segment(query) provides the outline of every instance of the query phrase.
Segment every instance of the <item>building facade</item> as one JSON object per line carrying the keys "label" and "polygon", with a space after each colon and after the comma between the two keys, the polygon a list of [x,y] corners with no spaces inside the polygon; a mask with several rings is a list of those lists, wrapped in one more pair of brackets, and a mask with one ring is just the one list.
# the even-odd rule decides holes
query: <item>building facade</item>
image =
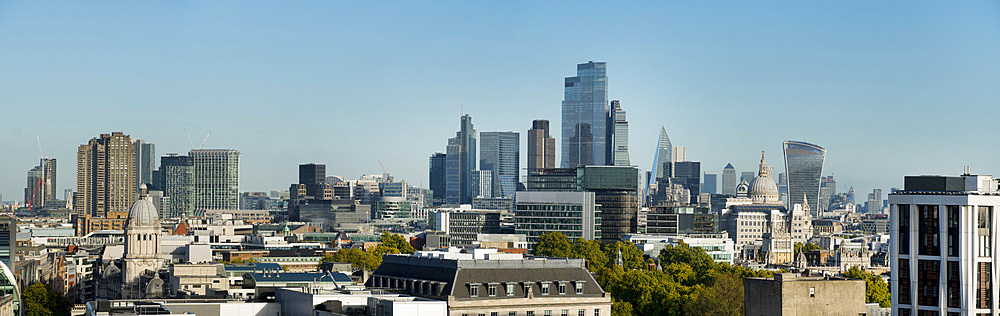
{"label": "building facade", "polygon": [[590,62],[577,65],[577,76],[564,78],[564,99],[562,103],[562,160],[561,167],[567,168],[588,165],[603,165],[607,160],[606,154],[607,138],[607,119],[609,112],[609,105],[607,93],[608,85],[606,71],[606,62]]}
{"label": "building facade", "polygon": [[992,245],[997,245],[997,211],[1000,207],[1000,196],[997,181],[991,176],[964,175],[960,177],[928,176],[909,176],[904,178],[904,189],[890,194],[890,257],[895,261],[891,263],[892,313],[899,316],[920,315],[997,315],[998,293],[997,281],[999,256]]}
{"label": "building facade", "polygon": [[41,158],[39,165],[29,170],[27,174],[27,181],[25,191],[25,204],[30,208],[35,209],[44,207],[46,201],[56,200],[56,159],[52,158]]}
{"label": "building facade", "polygon": [[228,210],[239,209],[239,163],[240,151],[228,149],[194,149],[189,152],[189,156],[193,158],[194,170],[194,193],[192,207],[196,210]]}
{"label": "building facade", "polygon": [[135,147],[131,137],[120,132],[114,132],[110,134],[103,134],[96,138],[91,139],[87,144],[79,146],[77,156],[77,193],[74,203],[74,210],[82,216],[104,217],[107,212],[128,210],[136,199],[136,177],[137,173]]}
{"label": "building facade", "polygon": [[527,146],[528,154],[528,173],[533,172],[539,169],[550,168],[555,168],[555,140],[550,135],[549,120],[534,120],[532,123],[532,128],[528,130],[528,142]]}
{"label": "building facade", "polygon": [[629,166],[583,166],[585,167],[546,169],[529,175],[528,182],[528,191],[572,191],[595,192],[595,203],[601,205],[601,240],[618,240],[621,234],[638,232],[638,216],[640,205],[638,197],[639,172],[637,168]]}
{"label": "building facade", "polygon": [[434,153],[429,159],[429,188],[432,192],[432,205],[439,205],[444,203],[446,191],[445,188],[445,168],[447,155],[443,153]]}
{"label": "building facade", "polygon": [[480,154],[479,169],[491,171],[493,182],[492,187],[493,189],[492,196],[499,197],[513,196],[520,178],[520,134],[516,132],[480,132]]}
{"label": "building facade", "polygon": [[621,107],[619,100],[611,100],[609,116],[607,122],[607,147],[606,154],[608,158],[606,165],[623,166],[631,166],[628,150],[628,122],[626,118],[626,112]]}
{"label": "building facade", "polygon": [[733,197],[736,195],[736,188],[739,184],[739,178],[735,169],[731,163],[728,163],[724,168],[722,173],[721,194]]}
{"label": "building facade", "polygon": [[461,117],[461,126],[455,137],[448,140],[447,152],[445,170],[446,196],[445,204],[449,204],[453,205],[470,203],[472,198],[472,187],[471,178],[473,170],[477,168],[476,152],[477,136],[470,115],[466,114]]}
{"label": "building facade", "polygon": [[789,200],[787,205],[802,204],[805,198],[813,202],[808,206],[812,211],[814,217],[820,209],[819,204],[819,194],[821,177],[825,159],[826,151],[824,148],[817,145],[799,141],[786,141],[783,143],[786,173],[788,181],[788,188]]}
{"label": "building facade", "polygon": [[156,163],[155,144],[149,143],[142,140],[136,139],[135,142],[136,166],[137,170],[136,181],[136,186],[143,184],[149,185],[154,184],[153,177],[153,173],[156,169]]}
{"label": "building facade", "polygon": [[595,193],[591,192],[517,192],[514,205],[515,233],[526,235],[529,247],[534,247],[541,235],[550,232],[559,232],[574,240],[578,238],[582,238],[590,240],[601,239],[601,229],[600,206],[596,205]]}
{"label": "building facade", "polygon": [[156,186],[163,192],[163,196],[170,199],[164,218],[172,218],[184,216],[192,216],[194,213],[193,203],[194,197],[194,176],[195,171],[193,158],[189,156],[182,156],[175,154],[170,154],[162,157],[158,174],[161,183]]}

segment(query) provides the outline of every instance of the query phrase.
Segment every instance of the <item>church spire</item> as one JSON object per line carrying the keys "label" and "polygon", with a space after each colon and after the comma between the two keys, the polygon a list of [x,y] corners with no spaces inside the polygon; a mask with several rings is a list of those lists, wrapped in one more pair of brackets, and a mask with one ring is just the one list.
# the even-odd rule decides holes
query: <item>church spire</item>
{"label": "church spire", "polygon": [[761,177],[769,177],[766,166],[764,155],[764,150],[762,150],[761,153],[761,160],[760,160],[758,176]]}

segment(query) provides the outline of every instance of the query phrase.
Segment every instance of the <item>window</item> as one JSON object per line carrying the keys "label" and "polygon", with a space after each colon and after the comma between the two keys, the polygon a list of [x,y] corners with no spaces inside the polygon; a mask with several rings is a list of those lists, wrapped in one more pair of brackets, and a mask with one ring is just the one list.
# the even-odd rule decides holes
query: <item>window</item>
{"label": "window", "polygon": [[898,283],[899,287],[898,296],[898,300],[900,304],[911,304],[910,287],[910,271],[909,260],[905,259],[898,259],[899,263],[898,262],[899,279]]}
{"label": "window", "polygon": [[983,309],[991,308],[992,303],[991,300],[992,293],[991,274],[991,263],[985,262],[980,262],[978,265],[978,280],[977,303],[977,307]]}
{"label": "window", "polygon": [[561,312],[561,316],[569,316],[569,310],[562,310]]}
{"label": "window", "polygon": [[544,316],[551,316],[551,311],[549,310],[545,310],[543,313]]}
{"label": "window", "polygon": [[948,226],[948,256],[959,256],[959,250],[960,240],[959,236],[960,218],[960,206],[947,206]]}
{"label": "window", "polygon": [[600,309],[594,309],[594,316],[601,316],[600,313]]}
{"label": "window", "polygon": [[815,289],[814,287],[810,287],[809,290],[809,294],[811,298],[815,297]]}
{"label": "window", "polygon": [[499,316],[499,312],[491,312],[491,314],[489,315],[494,316]]}
{"label": "window", "polygon": [[979,248],[978,255],[981,257],[988,257],[992,256],[991,246],[991,226],[992,207],[986,206],[978,206],[978,238]]}
{"label": "window", "polygon": [[938,205],[917,205],[919,219],[918,228],[918,241],[919,245],[918,252],[921,255],[925,255],[940,256],[939,236],[940,232],[939,226]]}
{"label": "window", "polygon": [[579,311],[578,309],[578,314],[576,315],[581,316],[585,316],[585,310],[581,309]]}
{"label": "window", "polygon": [[549,293],[549,283],[545,282],[541,283],[541,289],[542,295],[548,295]]}
{"label": "window", "polygon": [[[576,280],[575,285],[576,294],[583,294],[583,281],[577,281]],[[580,315],[582,316],[582,314]]]}
{"label": "window", "polygon": [[506,295],[509,296],[513,296],[514,294],[514,284],[512,283],[507,283],[506,286]]}
{"label": "window", "polygon": [[897,207],[899,218],[898,222],[899,226],[899,235],[898,248],[899,254],[909,254],[909,243],[910,223],[909,225],[910,217],[910,212],[909,205],[898,205]]}
{"label": "window", "polygon": [[470,284],[469,286],[470,296],[472,297],[476,297],[479,295],[478,286],[477,284]]}
{"label": "window", "polygon": [[492,297],[495,296],[496,296],[497,284],[488,284],[488,288],[487,289],[488,293],[487,294]]}
{"label": "window", "polygon": [[566,294],[566,282],[559,282],[558,286],[559,294],[562,295]]}
{"label": "window", "polygon": [[927,306],[939,306],[940,261],[936,260],[918,260],[917,296],[917,304]]}
{"label": "window", "polygon": [[516,316],[516,312],[514,311],[510,311],[509,313],[508,311],[508,316]]}
{"label": "window", "polygon": [[535,311],[527,311],[526,314],[526,316],[533,316],[535,315],[534,312]]}

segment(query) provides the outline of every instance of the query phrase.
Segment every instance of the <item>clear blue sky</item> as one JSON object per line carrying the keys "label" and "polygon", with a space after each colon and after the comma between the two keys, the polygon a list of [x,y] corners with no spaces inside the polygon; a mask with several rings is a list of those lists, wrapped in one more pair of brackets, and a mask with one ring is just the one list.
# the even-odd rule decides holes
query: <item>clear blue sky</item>
{"label": "clear blue sky", "polygon": [[525,134],[533,118],[551,119],[557,141],[563,78],[574,75],[575,64],[591,60],[608,62],[610,97],[620,99],[629,116],[632,161],[649,169],[660,124],[664,125],[675,145],[688,147],[688,160],[703,161],[703,171],[718,172],[730,161],[741,171],[755,170],[760,149],[781,170],[781,141],[791,138],[824,145],[829,152],[825,171],[843,183],[852,182],[860,195],[875,187],[900,186],[905,174],[960,174],[963,165],[972,165],[973,172],[999,174],[996,119],[1000,116],[1000,4],[994,1],[933,2],[915,1],[801,1],[662,3],[533,2],[392,2],[66,1],[0,1],[0,192],[5,200],[22,199],[26,170],[39,162],[35,135],[40,136],[46,155],[59,159],[59,190],[75,187],[75,148],[98,134],[119,130],[157,144],[158,155],[190,149],[183,130],[188,127],[197,146],[210,131],[206,147],[242,150],[242,190],[280,190],[296,180],[297,163],[326,162],[328,173],[354,178],[364,173],[380,173],[378,158],[395,177],[427,185],[427,156],[443,149],[458,127],[462,103],[479,131],[514,130]]}

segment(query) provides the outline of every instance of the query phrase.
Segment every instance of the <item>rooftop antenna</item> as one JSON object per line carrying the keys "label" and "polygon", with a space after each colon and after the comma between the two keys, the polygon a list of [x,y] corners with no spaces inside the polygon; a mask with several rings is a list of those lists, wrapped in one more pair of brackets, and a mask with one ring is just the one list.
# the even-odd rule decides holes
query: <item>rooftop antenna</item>
{"label": "rooftop antenna", "polygon": [[209,133],[207,133],[204,140],[199,149],[203,149],[206,142],[210,135],[210,131]]}
{"label": "rooftop antenna", "polygon": [[184,132],[185,131],[190,146],[192,151],[194,148],[193,143],[190,137],[190,135],[187,128],[184,128]]}

